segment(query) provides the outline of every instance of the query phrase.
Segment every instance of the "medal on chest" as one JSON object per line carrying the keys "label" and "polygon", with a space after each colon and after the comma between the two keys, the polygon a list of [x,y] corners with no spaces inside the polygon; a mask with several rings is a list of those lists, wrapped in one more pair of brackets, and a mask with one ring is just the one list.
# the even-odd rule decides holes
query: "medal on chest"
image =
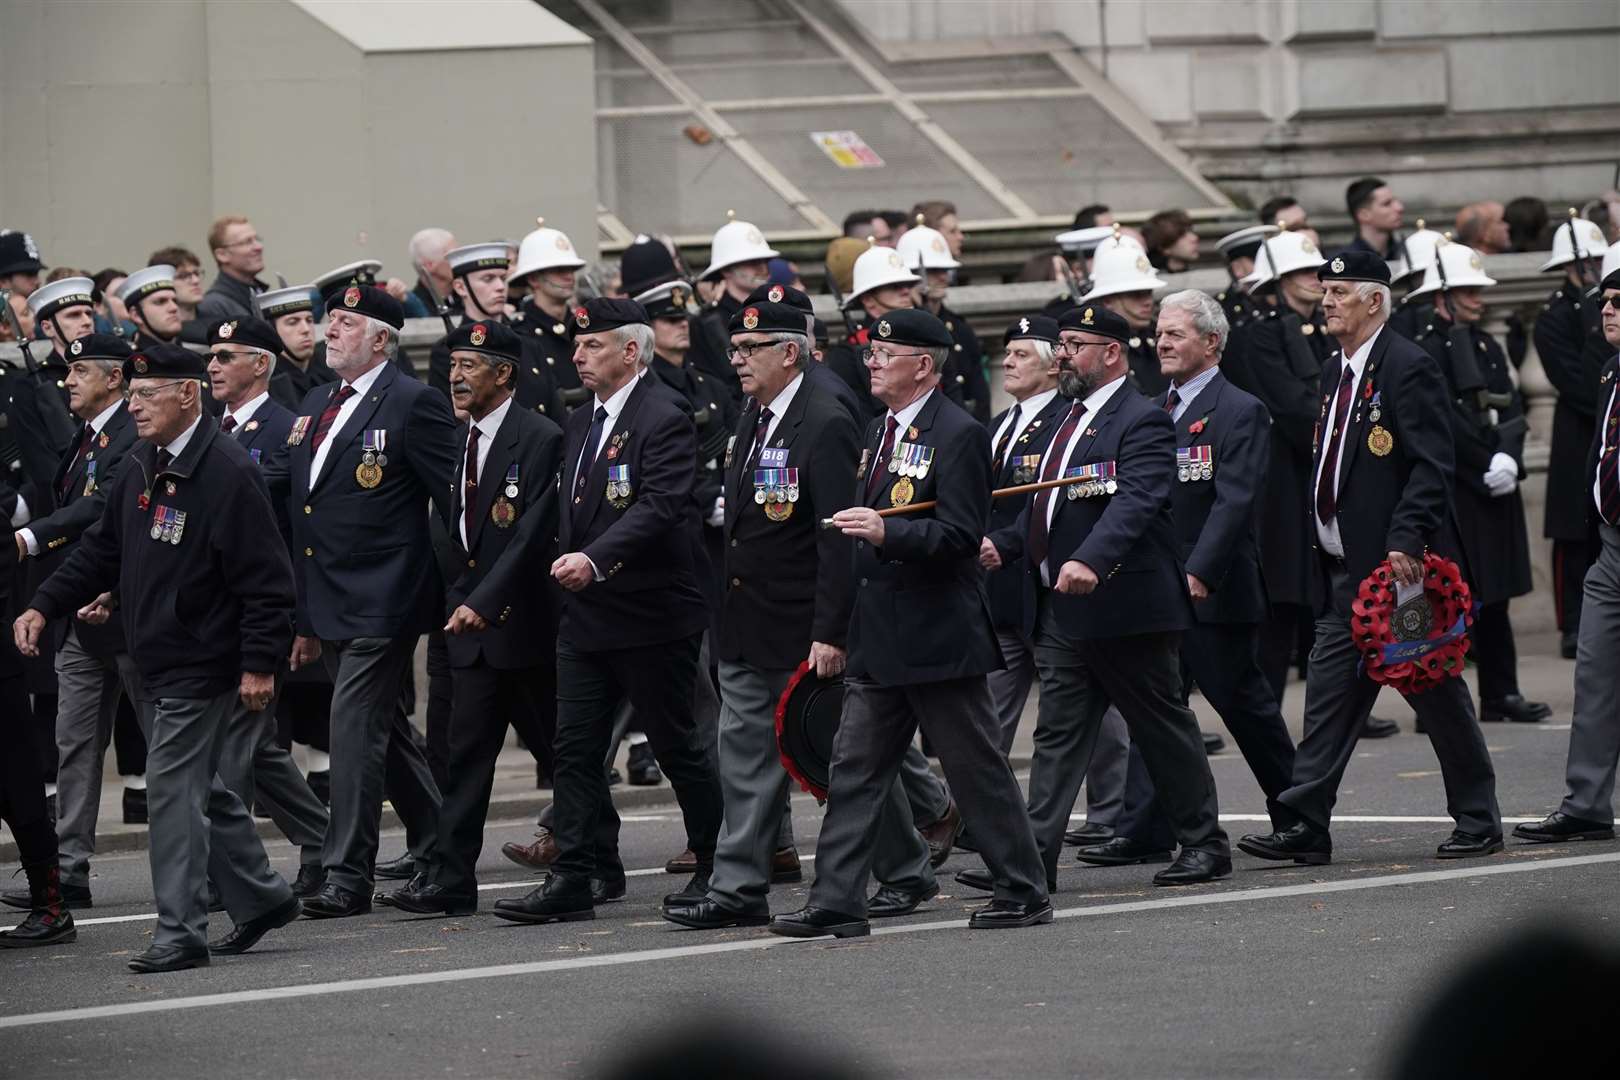
{"label": "medal on chest", "polygon": [[891,474],[902,477],[921,479],[925,478],[931,469],[935,454],[935,448],[907,442],[900,442],[895,445],[888,467]]}
{"label": "medal on chest", "polygon": [[287,437],[286,446],[296,446],[301,444],[310,426],[312,420],[311,416],[299,416],[295,421]]}
{"label": "medal on chest", "polygon": [[1102,495],[1111,495],[1118,490],[1116,461],[1107,461],[1071,467],[1064,474],[1065,479],[1074,478],[1078,481],[1070,484],[1065,489],[1066,498],[1072,501]]}
{"label": "medal on chest", "polygon": [[86,461],[86,478],[82,493],[82,497],[89,497],[96,491],[96,469],[97,463],[93,458]]}
{"label": "medal on chest", "polygon": [[623,510],[628,507],[633,495],[629,465],[609,466],[607,473],[605,495],[609,503],[614,509]]}
{"label": "medal on chest", "polygon": [[151,539],[173,545],[180,545],[187,516],[186,512],[160,504],[155,508],[149,534]]}
{"label": "medal on chest", "polygon": [[362,488],[373,489],[379,486],[383,479],[383,468],[388,463],[385,451],[386,431],[379,429],[362,432],[362,460],[355,472],[356,480]]}
{"label": "medal on chest", "polygon": [[1204,480],[1210,480],[1213,476],[1213,446],[1204,445],[1177,449],[1177,462],[1178,480],[1183,483]]}
{"label": "medal on chest", "polygon": [[754,501],[762,507],[768,519],[774,522],[783,522],[789,519],[800,496],[798,468],[763,468],[754,471]]}

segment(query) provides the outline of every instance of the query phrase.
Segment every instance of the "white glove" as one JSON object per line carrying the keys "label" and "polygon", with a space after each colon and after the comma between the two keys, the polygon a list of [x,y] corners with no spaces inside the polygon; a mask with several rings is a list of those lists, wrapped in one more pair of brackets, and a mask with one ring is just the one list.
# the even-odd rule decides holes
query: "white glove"
{"label": "white glove", "polygon": [[717,497],[705,520],[707,525],[713,527],[718,527],[724,524],[725,501],[723,495]]}
{"label": "white glove", "polygon": [[1502,497],[1512,493],[1518,485],[1518,470],[1516,461],[1509,455],[1499,452],[1493,455],[1488,468],[1482,478],[1488,490],[1493,497]]}

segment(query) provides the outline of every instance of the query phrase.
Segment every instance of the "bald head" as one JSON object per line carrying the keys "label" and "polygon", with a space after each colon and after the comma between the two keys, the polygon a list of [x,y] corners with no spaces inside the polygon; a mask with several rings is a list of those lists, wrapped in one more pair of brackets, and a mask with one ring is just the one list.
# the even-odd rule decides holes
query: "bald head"
{"label": "bald head", "polygon": [[1509,250],[1511,243],[1510,232],[1506,223],[1503,203],[1491,201],[1483,201],[1467,205],[1458,212],[1455,222],[1455,230],[1458,241],[1484,254],[1497,254]]}

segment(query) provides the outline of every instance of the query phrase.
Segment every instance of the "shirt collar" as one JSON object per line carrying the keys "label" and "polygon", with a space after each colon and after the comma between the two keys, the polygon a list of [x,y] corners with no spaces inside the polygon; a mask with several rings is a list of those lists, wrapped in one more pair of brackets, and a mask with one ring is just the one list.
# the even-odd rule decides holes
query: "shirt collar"
{"label": "shirt collar", "polygon": [[384,369],[389,361],[385,361],[376,365],[363,374],[359,376],[351,382],[344,384],[351,387],[356,397],[364,395],[380,377]]}
{"label": "shirt collar", "polygon": [[1082,401],[1087,415],[1095,416],[1111,399],[1121,388],[1127,380],[1127,376],[1122,374],[1118,378],[1094,391]]}
{"label": "shirt collar", "polygon": [[606,410],[609,422],[614,421],[623,410],[630,395],[638,384],[639,380],[647,374],[647,369],[643,367],[637,374],[605,401],[598,399],[598,404]]}
{"label": "shirt collar", "polygon": [[1028,420],[1042,412],[1057,394],[1057,388],[1054,387],[1033,395],[1021,402],[1017,402],[1016,406],[1020,411],[1020,424],[1027,424]]}
{"label": "shirt collar", "polygon": [[225,414],[234,418],[239,426],[246,423],[253,415],[270,398],[267,390],[249,400],[239,407],[233,410],[227,410]]}
{"label": "shirt collar", "polygon": [[1371,352],[1384,327],[1380,326],[1355,352],[1346,358],[1346,362],[1350,365],[1356,382],[1360,381]]}
{"label": "shirt collar", "polygon": [[178,459],[194,436],[201,421],[200,413],[190,426],[172,441],[161,448],[169,453],[173,459]]}
{"label": "shirt collar", "polygon": [[1192,402],[1213,379],[1220,369],[1217,363],[1182,384],[1173,384],[1175,390],[1180,401],[1185,402]]}
{"label": "shirt collar", "polygon": [[504,401],[474,425],[479,431],[481,436],[487,440],[493,440],[498,432],[511,407],[512,398],[509,394]]}
{"label": "shirt collar", "polygon": [[762,407],[769,409],[773,418],[779,418],[785,414],[804,379],[804,374],[801,370],[783,389],[770,404]]}
{"label": "shirt collar", "polygon": [[93,432],[99,435],[119,408],[123,407],[125,401],[118,399],[90,421],[90,425]]}
{"label": "shirt collar", "polygon": [[930,390],[898,412],[892,411],[888,414],[897,420],[897,431],[904,432],[911,427],[917,416],[936,390],[932,387]]}

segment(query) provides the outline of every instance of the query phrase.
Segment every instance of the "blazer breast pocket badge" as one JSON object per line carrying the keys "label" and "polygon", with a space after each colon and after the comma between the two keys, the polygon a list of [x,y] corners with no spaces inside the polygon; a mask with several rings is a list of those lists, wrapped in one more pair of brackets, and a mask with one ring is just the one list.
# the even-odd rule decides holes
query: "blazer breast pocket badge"
{"label": "blazer breast pocket badge", "polygon": [[629,465],[609,466],[606,484],[605,495],[609,503],[614,509],[622,511],[628,507],[633,497]]}

